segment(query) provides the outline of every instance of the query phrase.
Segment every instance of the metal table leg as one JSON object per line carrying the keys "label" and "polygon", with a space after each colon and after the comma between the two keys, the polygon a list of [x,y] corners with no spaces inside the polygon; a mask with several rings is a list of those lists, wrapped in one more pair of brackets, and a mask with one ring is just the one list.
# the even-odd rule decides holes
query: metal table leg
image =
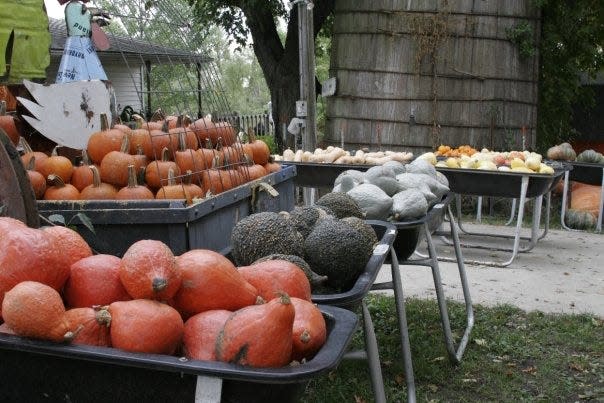
{"label": "metal table leg", "polygon": [[433,277],[441,319],[441,323],[444,335],[445,343],[449,358],[452,363],[457,364],[461,362],[465,349],[467,346],[474,323],[474,316],[471,298],[466,274],[464,261],[461,250],[457,228],[450,206],[447,206],[447,214],[449,218],[450,228],[450,234],[453,240],[456,257],[464,298],[466,310],[466,329],[456,349],[452,334],[445,297],[440,274],[438,259],[428,224],[424,223],[422,229],[424,233],[428,247],[428,258],[424,259],[407,260],[401,264],[412,265],[429,266],[432,270]]}
{"label": "metal table leg", "polygon": [[[512,251],[511,257],[506,262],[493,262],[487,261],[465,260],[465,263],[471,264],[492,266],[499,267],[506,267],[510,265],[519,252],[526,252],[532,249],[540,238],[537,234],[539,226],[542,200],[542,195],[537,198],[533,211],[533,223],[531,231],[531,237],[526,238],[521,236],[522,225],[524,216],[524,208],[526,201],[526,197],[529,181],[529,176],[523,176],[521,182],[521,190],[518,205],[517,221],[514,236],[496,234],[480,233],[464,231],[468,235],[488,236],[495,237],[513,239],[513,248],[500,248],[483,245],[459,243],[460,246],[483,249],[503,251]],[[456,195],[458,203],[457,207],[458,219],[461,219],[460,195]],[[520,247],[520,239],[527,239],[531,241],[527,247]],[[456,225],[463,231],[460,221]],[[444,261],[451,261],[451,259],[441,258]],[[451,240],[447,242],[451,245]]]}
{"label": "metal table leg", "polygon": [[377,341],[373,324],[369,311],[364,299],[361,304],[364,327],[365,344],[367,349],[367,355],[370,372],[371,381],[373,389],[375,401],[377,403],[385,403],[386,400],[380,361]]}
{"label": "metal table leg", "polygon": [[361,311],[363,322],[363,332],[366,351],[354,351],[346,353],[344,357],[346,359],[367,359],[369,367],[370,377],[372,385],[374,397],[376,403],[386,403],[385,391],[382,374],[377,340],[372,320],[364,299],[361,303]]}
{"label": "metal table leg", "polygon": [[515,213],[517,200],[515,197],[512,201],[510,216],[509,220],[504,224],[507,226],[508,226],[513,223],[515,217]]}
{"label": "metal table leg", "polygon": [[560,220],[561,222],[561,226],[565,229],[571,231],[579,231],[568,227],[565,223],[565,218],[568,200],[569,180],[569,171],[564,172],[564,182],[562,200]]}
{"label": "metal table leg", "polygon": [[602,181],[601,186],[600,203],[599,208],[598,221],[596,226],[596,230],[597,232],[601,232],[602,228],[603,212],[604,206],[604,167],[602,170]]}
{"label": "metal table leg", "polygon": [[466,307],[466,312],[467,322],[465,331],[456,350],[454,343],[443,288],[436,251],[430,233],[429,228],[425,225],[424,230],[428,247],[431,262],[430,266],[432,270],[435,288],[440,312],[442,329],[443,329],[446,346],[450,361],[456,364],[460,363],[464,352],[467,345],[474,322],[474,318],[472,305],[463,259],[459,245],[457,232],[454,224],[451,231],[455,241],[455,252],[458,259],[458,266]]}

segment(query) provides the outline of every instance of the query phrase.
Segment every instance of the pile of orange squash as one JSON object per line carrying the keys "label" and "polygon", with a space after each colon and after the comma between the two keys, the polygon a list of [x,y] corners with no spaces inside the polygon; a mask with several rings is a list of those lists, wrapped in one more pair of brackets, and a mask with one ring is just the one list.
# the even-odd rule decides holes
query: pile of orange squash
{"label": "pile of orange squash", "polygon": [[252,137],[248,143],[239,142],[234,127],[225,122],[213,122],[209,116],[195,121],[183,117],[169,116],[161,120],[145,122],[139,116],[136,129],[119,123],[110,128],[106,116],[101,115],[101,130],[92,134],[89,139],[87,149],[82,151],[81,161],[76,165],[68,157],[58,154],[56,147],[50,155],[33,149],[21,138],[24,151],[22,158],[37,199],[43,200],[111,200],[164,199],[184,199],[189,202],[196,198],[201,199],[209,195],[215,195],[281,169],[280,165],[269,161],[270,151],[266,143]]}
{"label": "pile of orange squash", "polygon": [[463,145],[456,147],[452,147],[448,145],[440,145],[437,149],[435,153],[436,156],[452,157],[457,158],[463,155],[472,156],[479,151],[468,145]]}
{"label": "pile of orange squash", "polygon": [[[67,227],[57,226],[34,229],[12,218],[0,217],[0,287],[1,319],[0,332],[30,338],[121,349],[125,351],[183,356],[189,359],[219,361],[255,367],[282,367],[294,361],[303,362],[312,358],[326,341],[327,333],[325,320],[319,308],[311,302],[310,284],[301,268],[289,262],[273,260],[238,269],[225,257],[211,250],[195,249],[174,257],[168,246],[157,240],[141,240],[133,243],[121,258],[112,255],[94,254],[81,236]],[[270,276],[263,275],[266,264],[271,265]]]}

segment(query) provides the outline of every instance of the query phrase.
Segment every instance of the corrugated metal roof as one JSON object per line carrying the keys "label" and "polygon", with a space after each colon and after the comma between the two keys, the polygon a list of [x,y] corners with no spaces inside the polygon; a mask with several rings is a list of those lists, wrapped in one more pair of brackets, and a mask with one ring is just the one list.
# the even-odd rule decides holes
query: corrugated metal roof
{"label": "corrugated metal roof", "polygon": [[[123,61],[129,63],[143,64],[149,62],[152,64],[187,64],[206,63],[212,61],[210,57],[181,50],[153,44],[144,41],[131,38],[118,36],[107,33],[110,45],[110,48],[106,51],[96,51],[101,61]],[[49,29],[52,37],[51,48],[50,52],[52,56],[61,57],[67,36],[67,31],[64,20],[49,18]]]}

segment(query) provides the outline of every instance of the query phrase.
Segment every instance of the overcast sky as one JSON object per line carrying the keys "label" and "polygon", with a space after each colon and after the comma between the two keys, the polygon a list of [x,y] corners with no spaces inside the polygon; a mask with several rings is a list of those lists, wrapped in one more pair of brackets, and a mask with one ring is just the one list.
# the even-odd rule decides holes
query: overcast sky
{"label": "overcast sky", "polygon": [[61,6],[57,0],[44,0],[45,6],[46,6],[47,14],[51,17],[57,19],[64,19],[64,6]]}

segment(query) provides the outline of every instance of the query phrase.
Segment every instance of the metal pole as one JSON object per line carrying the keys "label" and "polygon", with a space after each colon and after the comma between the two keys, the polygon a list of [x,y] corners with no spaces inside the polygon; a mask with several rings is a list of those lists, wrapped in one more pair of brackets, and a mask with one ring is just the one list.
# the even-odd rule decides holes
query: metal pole
{"label": "metal pole", "polygon": [[303,141],[306,150],[313,151],[316,147],[316,95],[315,78],[316,74],[315,69],[315,55],[314,51],[315,47],[314,38],[314,23],[313,18],[314,14],[313,9],[314,3],[310,0],[306,8],[307,14],[307,62],[308,78],[307,85],[308,83],[307,104],[307,118],[305,136],[306,137]]}
{"label": "metal pole", "polygon": [[305,127],[302,133],[302,149],[313,151],[316,147],[316,105],[315,82],[315,68],[314,47],[313,2],[306,0],[297,0],[298,12],[299,59],[300,85],[300,100],[306,102],[306,112],[304,118],[306,121]]}

